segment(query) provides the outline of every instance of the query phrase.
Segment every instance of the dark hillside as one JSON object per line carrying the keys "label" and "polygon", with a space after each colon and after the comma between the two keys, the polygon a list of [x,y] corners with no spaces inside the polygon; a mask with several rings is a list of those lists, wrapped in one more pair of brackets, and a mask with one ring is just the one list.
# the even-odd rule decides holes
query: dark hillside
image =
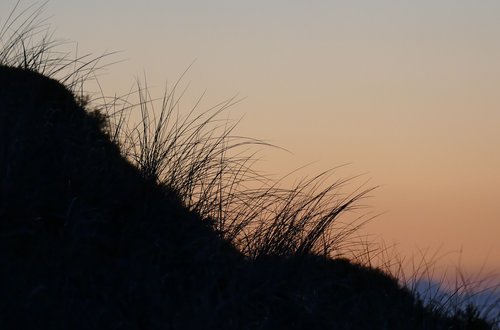
{"label": "dark hillside", "polygon": [[126,160],[105,133],[106,118],[97,112],[90,112],[61,83],[31,71],[0,66],[0,329],[361,329],[490,329],[483,321],[436,314],[425,308],[393,279],[380,271],[352,264],[346,260],[335,260],[309,255],[285,258],[269,256],[250,261],[217,235],[207,222],[185,208],[173,192],[154,182],[143,179],[140,172]]}

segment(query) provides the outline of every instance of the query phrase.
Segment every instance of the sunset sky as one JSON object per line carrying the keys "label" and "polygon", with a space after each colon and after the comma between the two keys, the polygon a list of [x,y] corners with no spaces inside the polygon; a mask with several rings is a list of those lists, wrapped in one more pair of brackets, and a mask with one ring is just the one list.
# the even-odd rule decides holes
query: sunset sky
{"label": "sunset sky", "polygon": [[[195,60],[184,81],[192,84],[184,102],[188,108],[196,96],[207,90],[204,105],[209,106],[236,95],[245,99],[231,110],[231,118],[244,117],[237,133],[265,140],[288,149],[291,153],[271,149],[264,152],[263,168],[271,173],[284,174],[305,164],[315,162],[300,175],[312,175],[322,170],[349,163],[337,172],[341,177],[363,174],[359,183],[369,180],[368,185],[380,186],[366,202],[372,214],[381,214],[363,230],[390,244],[396,243],[401,254],[410,255],[429,248],[448,255],[440,262],[455,266],[459,260],[458,250],[462,250],[462,268],[476,272],[484,264],[484,273],[500,271],[500,1],[494,0],[349,0],[341,1],[255,0],[251,1],[219,0],[132,1],[128,0],[84,1],[50,0],[45,11],[48,21],[56,30],[56,36],[78,42],[79,52],[99,54],[106,51],[123,50],[115,58],[127,60],[107,69],[99,78],[109,95],[127,92],[137,75],[146,75],[150,85],[160,96],[166,79],[172,82]],[[0,2],[1,24],[16,1],[9,0]]]}

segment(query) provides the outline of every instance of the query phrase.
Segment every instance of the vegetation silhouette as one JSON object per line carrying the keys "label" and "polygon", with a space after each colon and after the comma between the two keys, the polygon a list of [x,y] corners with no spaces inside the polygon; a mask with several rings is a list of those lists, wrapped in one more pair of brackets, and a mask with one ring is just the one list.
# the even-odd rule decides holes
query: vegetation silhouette
{"label": "vegetation silhouette", "polygon": [[[338,217],[355,206],[371,189],[360,190],[339,198],[338,191],[346,179],[322,187],[328,172],[301,182],[290,189],[283,189],[252,170],[252,157],[232,151],[250,145],[266,145],[262,141],[233,137],[233,124],[218,122],[218,114],[232,104],[231,100],[200,114],[193,109],[184,117],[177,115],[176,85],[162,97],[159,114],[154,111],[147,87],[138,83],[139,107],[143,120],[134,126],[127,117],[130,106],[123,98],[103,99],[100,106],[95,106],[78,90],[97,68],[100,59],[86,56],[71,59],[53,51],[58,44],[49,38],[31,39],[48,30],[38,30],[41,7],[31,7],[16,14],[17,5],[0,31],[0,263],[0,329],[199,329],[279,329],[283,328],[384,329],[492,329],[496,324],[483,318],[473,306],[450,313],[424,304],[392,276],[378,269],[331,256],[343,244],[349,245],[349,236],[359,225],[335,227]],[[260,189],[245,189],[248,181],[264,183]]]}

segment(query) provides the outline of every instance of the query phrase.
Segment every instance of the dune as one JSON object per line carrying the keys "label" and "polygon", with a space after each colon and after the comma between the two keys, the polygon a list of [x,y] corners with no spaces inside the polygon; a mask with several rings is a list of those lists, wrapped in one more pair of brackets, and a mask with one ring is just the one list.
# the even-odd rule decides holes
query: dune
{"label": "dune", "polygon": [[220,236],[208,221],[186,207],[174,191],[155,181],[146,179],[122,154],[106,132],[107,116],[97,111],[92,111],[62,83],[36,72],[19,68],[0,66],[0,263],[0,329],[362,329],[491,329],[492,325],[473,314],[448,314],[425,306],[394,278],[380,270],[356,264],[346,259],[334,259],[309,253],[280,256],[269,254],[250,259]]}

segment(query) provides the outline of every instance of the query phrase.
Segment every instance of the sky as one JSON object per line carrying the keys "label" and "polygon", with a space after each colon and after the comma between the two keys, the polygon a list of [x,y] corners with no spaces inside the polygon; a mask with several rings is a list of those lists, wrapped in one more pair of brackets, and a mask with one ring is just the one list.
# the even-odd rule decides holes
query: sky
{"label": "sky", "polygon": [[[126,61],[110,66],[99,78],[109,95],[127,92],[136,77],[146,75],[149,84],[161,94],[166,79],[172,83],[192,63],[185,79],[191,85],[185,103],[206,91],[205,104],[209,106],[236,95],[245,99],[231,109],[232,118],[244,117],[237,131],[243,135],[263,139],[291,151],[268,150],[261,165],[264,170],[283,175],[305,164],[314,163],[299,173],[310,175],[344,164],[335,174],[342,178],[360,174],[369,186],[380,186],[367,201],[371,214],[380,214],[362,230],[397,248],[400,254],[408,256],[437,250],[443,266],[458,265],[468,272],[500,272],[500,109],[500,2],[495,0],[378,0],[321,1],[275,0],[234,1],[212,0],[131,1],[127,0],[89,1],[50,0],[45,11],[58,36],[78,42],[78,52],[100,54],[106,51],[121,51],[115,58]],[[8,0],[0,3],[0,19],[4,19],[16,1]]]}

